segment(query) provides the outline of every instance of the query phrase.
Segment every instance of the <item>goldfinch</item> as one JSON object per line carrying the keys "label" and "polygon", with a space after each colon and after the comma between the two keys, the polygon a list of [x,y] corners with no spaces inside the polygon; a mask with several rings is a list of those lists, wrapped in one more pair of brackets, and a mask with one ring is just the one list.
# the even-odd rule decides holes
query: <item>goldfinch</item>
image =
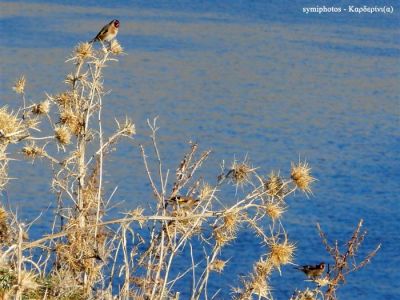
{"label": "goldfinch", "polygon": [[115,20],[113,20],[102,28],[101,31],[97,34],[95,38],[90,41],[90,43],[97,42],[95,41],[107,42],[109,43],[117,36],[120,23],[119,20],[113,19]]}
{"label": "goldfinch", "polygon": [[295,268],[305,273],[308,278],[314,279],[322,275],[325,269],[325,263],[323,262],[319,263],[321,264],[315,265],[306,265],[297,267]]}
{"label": "goldfinch", "polygon": [[199,202],[201,200],[197,199],[192,198],[194,197],[186,196],[175,196],[167,200],[167,205],[169,204],[175,207],[186,209],[195,207]]}

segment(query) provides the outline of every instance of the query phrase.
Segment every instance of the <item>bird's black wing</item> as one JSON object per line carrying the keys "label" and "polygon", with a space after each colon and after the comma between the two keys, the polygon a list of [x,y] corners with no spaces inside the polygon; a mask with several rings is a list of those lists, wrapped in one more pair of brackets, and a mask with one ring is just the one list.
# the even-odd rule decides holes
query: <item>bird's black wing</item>
{"label": "bird's black wing", "polygon": [[96,36],[96,37],[91,40],[90,43],[92,43],[98,40],[99,40],[100,36],[101,36],[107,33],[109,29],[112,22],[110,22],[110,23],[104,26]]}

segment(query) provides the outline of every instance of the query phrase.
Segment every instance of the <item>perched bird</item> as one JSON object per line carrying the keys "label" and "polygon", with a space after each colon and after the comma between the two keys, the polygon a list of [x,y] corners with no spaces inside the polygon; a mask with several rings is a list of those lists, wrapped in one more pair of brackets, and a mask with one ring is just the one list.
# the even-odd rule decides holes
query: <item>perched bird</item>
{"label": "perched bird", "polygon": [[201,200],[197,199],[192,198],[194,197],[186,196],[176,196],[172,197],[168,200],[167,201],[166,205],[170,204],[175,207],[184,208],[182,209],[188,208],[192,208],[196,206],[199,202]]}
{"label": "perched bird", "polygon": [[322,275],[325,269],[325,263],[323,262],[319,263],[321,264],[315,265],[307,265],[296,267],[295,268],[305,273],[308,278],[314,279]]}
{"label": "perched bird", "polygon": [[119,20],[113,19],[115,20],[113,20],[102,28],[100,32],[97,34],[95,38],[90,41],[90,43],[92,43],[98,41],[105,42],[103,41],[110,43],[116,36],[117,35],[120,23]]}

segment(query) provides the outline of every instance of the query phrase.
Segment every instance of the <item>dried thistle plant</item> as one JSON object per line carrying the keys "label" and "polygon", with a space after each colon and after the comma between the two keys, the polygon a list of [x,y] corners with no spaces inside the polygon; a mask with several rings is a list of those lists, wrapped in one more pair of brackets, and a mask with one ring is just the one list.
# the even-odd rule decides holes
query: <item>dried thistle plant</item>
{"label": "dried thistle plant", "polygon": [[59,143],[64,146],[65,145],[67,145],[71,143],[71,134],[67,126],[60,126],[55,128],[55,136]]}
{"label": "dried thistle plant", "polygon": [[291,178],[299,189],[305,193],[308,194],[312,194],[311,185],[316,179],[312,177],[310,173],[311,169],[306,161],[302,162],[298,161],[300,162],[296,164],[292,163],[291,168]]}
{"label": "dried thistle plant", "polygon": [[26,80],[24,75],[22,75],[15,83],[13,87],[13,90],[18,94],[23,94],[25,92],[25,88]]}
{"label": "dried thistle plant", "polygon": [[34,105],[32,109],[32,112],[35,114],[39,115],[48,114],[50,109],[50,101],[48,100],[46,100]]}
{"label": "dried thistle plant", "polygon": [[[56,204],[54,225],[44,237],[29,241],[26,225],[0,207],[0,296],[22,299],[179,299],[176,282],[187,280],[191,274],[191,299],[196,300],[208,297],[209,282],[220,273],[226,272],[228,260],[221,259],[226,246],[233,243],[243,228],[250,228],[253,236],[267,249],[254,264],[252,272],[243,278],[242,287],[234,290],[236,299],[273,298],[273,289],[270,279],[273,272],[280,271],[281,266],[292,263],[296,247],[287,237],[284,227],[284,215],[288,207],[286,198],[297,189],[311,195],[311,184],[315,181],[306,162],[291,165],[290,179],[271,172],[267,179],[258,174],[258,168],[252,167],[247,158],[242,163],[235,160],[230,168],[214,178],[205,183],[201,169],[212,151],[199,151],[199,145],[192,142],[172,176],[165,166],[158,144],[156,119],[148,122],[153,156],[148,156],[143,145],[139,146],[147,179],[153,194],[143,201],[147,208],[132,207],[118,219],[106,219],[115,191],[104,178],[104,165],[116,144],[124,137],[131,139],[136,133],[135,124],[128,118],[116,122],[116,128],[111,135],[106,136],[102,119],[103,99],[106,95],[103,74],[103,68],[124,50],[115,39],[108,48],[102,47],[99,51],[96,44],[81,43],[74,50],[69,61],[74,64],[74,71],[66,76],[66,90],[37,104],[25,107],[25,77],[21,78],[14,87],[17,93],[22,94],[24,105],[16,114],[0,107],[0,190],[6,185],[9,158],[6,154],[7,144],[25,141],[21,151],[28,159],[43,158],[39,161],[48,163],[52,170],[52,183]],[[329,289],[341,280],[334,271],[329,278],[318,278],[320,287]],[[174,270],[177,258],[185,251],[190,252],[190,259],[178,275]],[[54,132],[54,136],[43,136],[33,130],[47,120]],[[348,256],[353,258],[364,235],[355,234]],[[226,199],[225,192],[233,190],[231,184],[226,184],[225,179],[235,187],[234,199]],[[295,299],[304,299],[309,293],[304,292]],[[265,232],[265,222],[270,225],[270,232]],[[40,260],[33,256],[34,251],[40,253]],[[200,255],[204,256],[200,263],[194,260]],[[192,247],[195,240],[202,247]],[[122,285],[115,289],[116,280]],[[60,148],[72,151],[55,151]],[[236,256],[228,259],[234,262]]]}
{"label": "dried thistle plant", "polygon": [[285,235],[282,242],[278,237],[274,236],[269,240],[268,244],[270,248],[270,252],[268,258],[273,266],[279,270],[281,266],[293,262],[294,254],[296,247],[294,243],[288,241],[287,236]]}

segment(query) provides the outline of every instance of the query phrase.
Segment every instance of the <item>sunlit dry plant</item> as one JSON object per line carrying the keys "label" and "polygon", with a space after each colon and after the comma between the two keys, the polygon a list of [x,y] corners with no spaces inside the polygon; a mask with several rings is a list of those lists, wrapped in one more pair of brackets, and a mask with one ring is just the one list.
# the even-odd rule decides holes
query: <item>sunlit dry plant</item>
{"label": "sunlit dry plant", "polygon": [[255,265],[255,272],[258,276],[263,277],[267,277],[272,273],[274,265],[273,267],[273,265],[269,259],[265,259],[261,258]]}
{"label": "sunlit dry plant", "polygon": [[71,134],[69,130],[66,126],[59,126],[55,128],[55,136],[58,141],[61,145],[66,145],[70,144],[71,140]]}
{"label": "sunlit dry plant", "polygon": [[92,48],[92,44],[87,42],[84,42],[84,43],[77,44],[79,45],[75,48],[75,56],[79,63],[80,61],[86,60],[93,57]]}
{"label": "sunlit dry plant", "polygon": [[298,161],[300,162],[297,164],[292,163],[291,166],[291,177],[294,182],[298,188],[307,194],[312,194],[311,185],[315,180],[314,176],[313,178],[310,173],[311,169],[306,161],[302,162]]}
{"label": "sunlit dry plant", "polygon": [[25,90],[25,88],[26,80],[24,75],[22,75],[15,83],[13,87],[13,90],[18,94],[23,94]]}
{"label": "sunlit dry plant", "polygon": [[46,100],[34,105],[32,109],[32,112],[35,114],[40,115],[44,114],[48,114],[50,109],[50,104],[49,100]]}
{"label": "sunlit dry plant", "polygon": [[22,120],[18,116],[16,113],[10,112],[7,111],[7,107],[2,107],[0,110],[0,144],[6,144],[10,142],[14,142],[18,140],[22,137],[26,135],[26,127]]}
{"label": "sunlit dry plant", "polygon": [[110,47],[111,52],[115,55],[118,55],[123,53],[123,49],[121,45],[119,44],[117,40],[112,40]]}
{"label": "sunlit dry plant", "polygon": [[268,195],[281,197],[285,194],[285,190],[282,178],[273,171],[272,171],[265,182],[265,191],[266,189]]}
{"label": "sunlit dry plant", "polygon": [[201,187],[200,191],[199,196],[200,201],[205,201],[210,200],[210,198],[214,192],[214,188],[210,185],[206,183]]}
{"label": "sunlit dry plant", "polygon": [[358,256],[359,249],[366,236],[366,231],[362,232],[361,229],[364,221],[361,219],[358,224],[351,237],[344,245],[344,251],[341,250],[338,241],[336,241],[331,245],[330,245],[326,236],[318,223],[317,225],[319,233],[326,250],[331,256],[334,262],[329,271],[323,283],[328,283],[328,287],[324,295],[324,300],[336,300],[336,291],[345,281],[346,276],[350,273],[354,272],[366,266],[378,252],[381,246],[380,244],[373,250],[366,255],[363,259],[359,259]]}
{"label": "sunlit dry plant", "polygon": [[60,123],[61,123],[68,127],[70,131],[76,135],[78,135],[82,130],[84,121],[82,119],[78,114],[79,113],[74,112],[70,109],[66,108],[61,111],[60,116]]}
{"label": "sunlit dry plant", "polygon": [[[148,120],[153,155],[148,156],[143,145],[139,146],[144,169],[152,194],[145,199],[146,210],[138,206],[131,207],[118,219],[107,218],[109,211],[115,207],[113,203],[117,188],[110,187],[109,174],[105,175],[104,165],[112,154],[115,144],[123,137],[133,138],[136,133],[135,123],[126,117],[122,122],[116,121],[118,127],[109,135],[103,119],[103,99],[108,93],[104,86],[103,69],[110,62],[117,61],[114,55],[124,53],[121,45],[114,39],[107,48],[103,45],[102,50],[97,50],[98,44],[81,43],[75,48],[71,60],[76,68],[66,77],[67,90],[38,104],[25,107],[25,81],[22,76],[13,89],[23,97],[24,105],[16,114],[0,107],[0,190],[4,189],[7,179],[7,166],[10,159],[6,155],[7,144],[28,140],[21,152],[28,158],[39,158],[50,165],[53,176],[52,183],[56,202],[55,217],[50,230],[41,238],[30,241],[26,231],[31,227],[20,223],[14,215],[0,208],[0,298],[33,299],[179,299],[178,282],[191,285],[191,300],[219,297],[209,295],[209,282],[220,273],[226,272],[227,261],[238,257],[221,260],[226,245],[239,237],[240,230],[248,226],[253,230],[248,233],[269,249],[254,263],[251,274],[244,278],[242,288],[236,290],[236,299],[250,299],[254,297],[272,299],[271,275],[284,265],[292,263],[296,246],[289,241],[280,219],[287,208],[285,197],[299,189],[310,195],[313,179],[306,161],[291,165],[291,179],[285,179],[272,172],[266,180],[245,160],[241,162],[234,161],[229,169],[222,164],[223,173],[206,181],[200,171],[212,150],[198,152],[199,144],[192,143],[173,174],[164,165],[156,136],[158,128],[155,117],[152,123]],[[34,131],[39,122],[48,122],[55,134],[50,136],[40,136],[41,130]],[[318,283],[328,289],[337,283],[334,276]],[[176,267],[176,258],[185,259],[190,251],[190,258],[180,271]],[[352,258],[363,238],[357,238],[348,252]],[[269,233],[265,232],[265,220],[271,226]],[[134,168],[134,175],[140,175],[141,168]],[[72,151],[54,151],[67,146]],[[230,196],[225,200],[225,188]],[[50,110],[50,102],[56,107]]]}
{"label": "sunlit dry plant", "polygon": [[270,252],[268,258],[272,265],[279,270],[281,266],[293,262],[294,254],[296,247],[294,243],[288,241],[287,236],[285,235],[282,242],[278,237],[273,237],[268,241],[268,245],[270,249]]}
{"label": "sunlit dry plant", "polygon": [[36,145],[33,141],[22,148],[22,153],[27,157],[33,159],[44,154],[44,150]]}
{"label": "sunlit dry plant", "polygon": [[34,273],[26,271],[22,271],[21,274],[20,280],[19,287],[21,291],[34,290],[38,289],[39,288],[39,284],[36,281],[37,275],[34,274]]}
{"label": "sunlit dry plant", "polygon": [[237,185],[237,186],[241,186],[249,182],[251,174],[255,171],[255,168],[250,167],[247,161],[246,160],[240,163],[236,161],[234,161],[232,166],[231,169],[231,176],[233,183]]}
{"label": "sunlit dry plant", "polygon": [[[8,214],[4,208],[0,206],[0,245],[3,243],[7,242],[9,238],[9,227],[7,222]],[[1,264],[0,267],[1,269]],[[0,253],[1,255],[1,251]]]}
{"label": "sunlit dry plant", "polygon": [[213,271],[220,273],[222,273],[225,266],[227,262],[223,260],[217,259],[210,264],[210,270]]}
{"label": "sunlit dry plant", "polygon": [[267,202],[265,205],[265,209],[268,216],[274,221],[280,218],[286,210],[286,207],[281,203]]}
{"label": "sunlit dry plant", "polygon": [[62,107],[71,107],[71,106],[75,101],[75,97],[73,92],[70,92],[66,91],[68,92],[63,92],[57,95],[56,95],[54,99],[56,103]]}
{"label": "sunlit dry plant", "polygon": [[126,118],[124,122],[125,123],[120,123],[117,121],[118,130],[120,133],[121,134],[127,136],[135,135],[136,134],[136,130],[135,125],[130,119]]}

